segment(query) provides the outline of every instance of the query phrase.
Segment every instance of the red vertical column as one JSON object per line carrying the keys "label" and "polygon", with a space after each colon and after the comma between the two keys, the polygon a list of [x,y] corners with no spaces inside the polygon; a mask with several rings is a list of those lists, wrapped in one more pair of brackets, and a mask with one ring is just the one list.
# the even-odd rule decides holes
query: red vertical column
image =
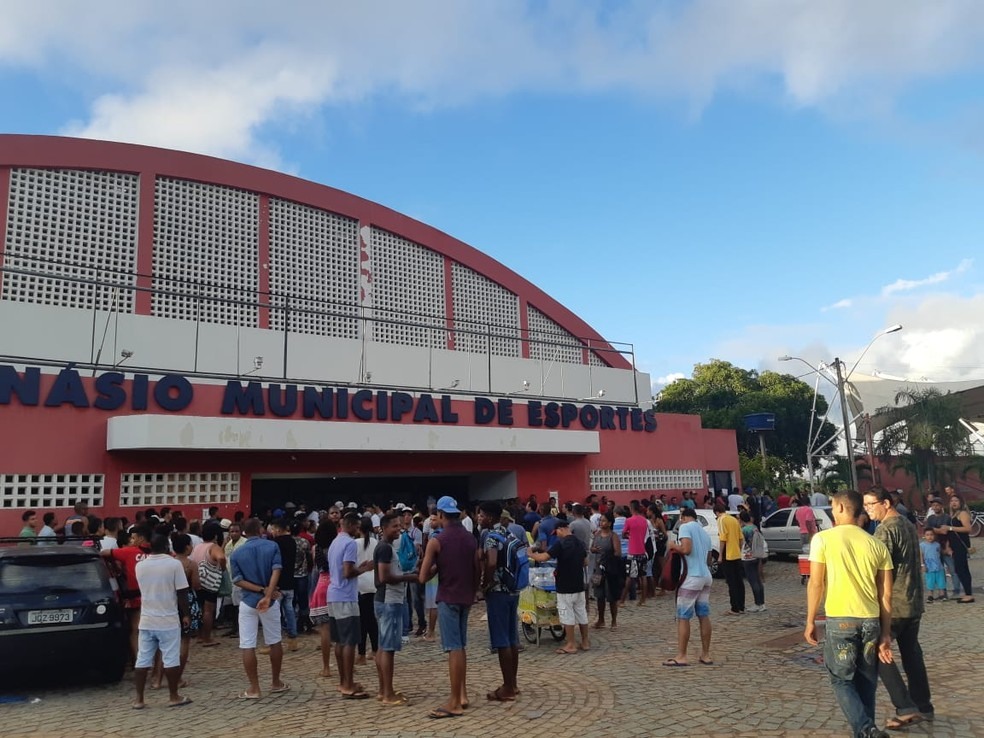
{"label": "red vertical column", "polygon": [[454,321],[453,277],[453,272],[452,261],[450,257],[444,256],[444,281],[445,303],[445,323],[448,329],[447,336],[447,350],[455,350]]}
{"label": "red vertical column", "polygon": [[259,197],[258,215],[258,302],[260,306],[258,310],[258,327],[264,329],[269,328],[269,296],[270,250],[269,227],[269,196],[262,193]]}
{"label": "red vertical column", "polygon": [[152,283],[154,240],[156,173],[152,171],[141,171],[138,176],[138,210],[136,267],[137,275],[136,279],[135,312],[141,315],[150,315],[152,311]]}
{"label": "red vertical column", "polygon": [[7,236],[7,228],[10,193],[10,167],[0,167],[0,294],[2,294],[4,257],[8,247]]}
{"label": "red vertical column", "polygon": [[521,358],[530,358],[529,330],[528,309],[528,302],[521,295],[519,298],[519,319],[521,343]]}

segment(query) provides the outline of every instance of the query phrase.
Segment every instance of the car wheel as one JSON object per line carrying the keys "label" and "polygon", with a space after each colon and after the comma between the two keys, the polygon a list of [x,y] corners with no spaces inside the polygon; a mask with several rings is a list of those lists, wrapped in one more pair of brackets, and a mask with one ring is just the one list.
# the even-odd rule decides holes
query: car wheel
{"label": "car wheel", "polygon": [[126,667],[126,655],[121,656],[110,660],[100,666],[98,673],[99,681],[106,684],[117,683],[121,681],[124,675]]}
{"label": "car wheel", "polygon": [[712,577],[718,579],[724,578],[724,573],[719,561],[719,557],[717,553],[712,553],[712,559],[709,567]]}

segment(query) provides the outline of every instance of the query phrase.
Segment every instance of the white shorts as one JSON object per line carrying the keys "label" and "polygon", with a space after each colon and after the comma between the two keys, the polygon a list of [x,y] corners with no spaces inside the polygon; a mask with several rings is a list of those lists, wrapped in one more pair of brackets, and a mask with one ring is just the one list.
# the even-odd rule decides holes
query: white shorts
{"label": "white shorts", "polygon": [[264,641],[265,645],[270,646],[281,642],[281,613],[279,600],[274,600],[266,611],[262,613],[243,602],[239,605],[239,649],[253,649],[257,646],[258,627],[262,625]]}
{"label": "white shorts", "polygon": [[557,593],[557,606],[559,618],[562,625],[587,625],[588,619],[584,592],[577,593]]}
{"label": "white shorts", "polygon": [[135,669],[148,669],[153,666],[154,658],[157,651],[161,650],[163,667],[172,668],[180,666],[181,626],[173,629],[163,630],[151,630],[140,628],[138,632],[138,651],[135,663]]}

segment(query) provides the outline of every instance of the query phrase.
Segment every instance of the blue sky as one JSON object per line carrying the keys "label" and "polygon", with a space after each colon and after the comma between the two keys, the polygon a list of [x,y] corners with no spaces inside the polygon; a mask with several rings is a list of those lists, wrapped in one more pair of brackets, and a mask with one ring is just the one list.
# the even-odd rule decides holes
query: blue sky
{"label": "blue sky", "polygon": [[56,14],[16,0],[0,33],[0,90],[12,104],[0,109],[0,131],[80,135],[187,149],[280,169],[375,200],[444,230],[497,258],[567,305],[609,339],[634,343],[638,364],[656,379],[688,374],[693,364],[715,356],[750,368],[793,368],[774,359],[789,352],[815,362],[857,355],[877,330],[899,321],[906,330],[878,340],[858,370],[943,380],[984,376],[984,289],[980,243],[984,192],[984,4],[956,1],[947,3],[760,0],[645,2],[624,1],[459,3],[443,0],[367,4],[286,2],[275,12],[258,1],[169,4],[106,2],[77,15],[68,1]]}

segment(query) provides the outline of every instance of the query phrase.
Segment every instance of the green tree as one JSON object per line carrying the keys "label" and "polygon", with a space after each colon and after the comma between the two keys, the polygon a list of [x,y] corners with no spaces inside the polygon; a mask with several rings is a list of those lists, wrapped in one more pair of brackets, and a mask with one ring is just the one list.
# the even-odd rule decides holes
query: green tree
{"label": "green tree", "polygon": [[970,455],[972,450],[968,434],[960,423],[961,409],[957,398],[934,387],[922,389],[904,389],[895,396],[895,407],[881,408],[878,413],[888,413],[890,424],[881,432],[875,451],[886,464],[894,459],[894,470],[904,470],[915,479],[917,488],[924,492],[952,479],[952,471],[947,463],[941,459]]}
{"label": "green tree", "polygon": [[[776,417],[775,431],[766,435],[767,454],[780,462],[774,467],[770,464],[771,481],[781,480],[802,472],[806,466],[810,414],[814,397],[813,387],[788,374],[743,369],[725,361],[714,359],[707,363],[695,365],[692,378],[677,380],[662,390],[656,405],[657,412],[695,414],[701,415],[703,427],[735,429],[740,450],[748,458],[752,458],[760,451],[756,435],[745,430],[744,415],[771,411]],[[836,429],[826,421],[820,429],[819,445],[832,436]],[[818,418],[826,412],[827,401],[819,395],[816,408]]]}

